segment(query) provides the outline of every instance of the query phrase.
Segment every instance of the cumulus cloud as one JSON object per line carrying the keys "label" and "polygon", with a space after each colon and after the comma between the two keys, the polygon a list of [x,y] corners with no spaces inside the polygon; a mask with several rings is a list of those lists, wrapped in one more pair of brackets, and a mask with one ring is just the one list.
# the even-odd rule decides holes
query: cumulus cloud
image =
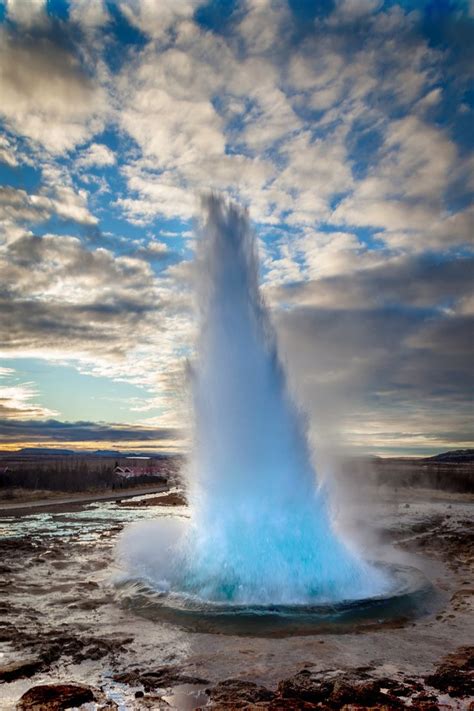
{"label": "cumulus cloud", "polygon": [[78,23],[84,30],[94,30],[103,26],[109,21],[110,17],[106,8],[106,3],[102,0],[70,0],[69,5],[69,16],[72,21]]}
{"label": "cumulus cloud", "polygon": [[471,109],[465,91],[468,73],[460,13],[452,17],[451,36],[442,45],[427,38],[418,13],[376,0],[342,0],[319,7],[313,19],[302,22],[286,0],[242,0],[230,11],[220,7],[217,29],[206,18],[210,7],[201,0],[110,2],[70,1],[59,44],[49,6],[37,1],[26,14],[23,3],[8,0],[7,21],[0,30],[0,117],[6,130],[0,138],[0,160],[14,178],[0,192],[2,235],[0,278],[2,353],[74,362],[83,370],[147,385],[153,403],[170,425],[178,422],[185,356],[192,352],[194,322],[190,315],[192,271],[189,223],[196,213],[197,195],[204,189],[227,193],[247,206],[259,232],[264,284],[293,375],[315,421],[324,426],[318,413],[334,411],[334,420],[347,418],[353,442],[373,441],[390,448],[396,440],[428,445],[431,434],[439,444],[465,436],[461,381],[468,374],[466,333],[474,302],[469,286],[469,244],[473,228],[473,158],[466,148]]}
{"label": "cumulus cloud", "polygon": [[3,248],[0,263],[0,331],[2,335],[0,357],[37,357],[60,363],[73,363],[83,372],[124,380],[147,387],[152,395],[158,393],[160,406],[165,411],[161,422],[173,424],[182,417],[179,401],[182,397],[186,348],[190,347],[189,300],[181,285],[173,277],[157,279],[150,265],[150,252],[160,260],[166,252],[161,244],[152,242],[134,256],[117,257],[105,248],[87,249],[79,238],[70,236],[47,234],[42,237],[25,234]]}
{"label": "cumulus cloud", "polygon": [[21,0],[6,0],[6,8],[8,19],[27,29],[40,26],[47,24],[46,0],[29,0],[28,4]]}
{"label": "cumulus cloud", "polygon": [[15,147],[12,141],[6,136],[0,136],[0,163],[3,163],[11,167],[16,167],[18,164],[18,160]]}
{"label": "cumulus cloud", "polygon": [[121,10],[130,22],[142,32],[154,38],[161,38],[170,30],[178,19],[190,18],[198,6],[204,4],[204,0],[179,0],[179,3],[174,0],[161,0],[158,3],[153,0],[119,0],[118,5]]}
{"label": "cumulus cloud", "polygon": [[[118,348],[124,351],[128,348],[125,337],[132,324],[133,318],[158,308],[157,292],[154,286],[151,270],[147,262],[129,257],[116,257],[108,250],[101,248],[91,251],[85,248],[78,238],[60,235],[46,235],[42,237],[26,235],[7,246],[1,266],[1,278],[4,300],[13,300],[4,316],[9,326],[5,323],[3,348],[15,345],[16,334],[21,333],[36,347],[41,347],[41,341],[49,348],[56,337],[62,340],[63,348],[69,340],[71,348],[87,349],[89,341],[100,341],[105,323],[108,323],[108,337],[103,344],[105,352]],[[21,324],[23,318],[27,318],[27,324]],[[124,336],[122,347],[121,328]],[[46,333],[49,328],[50,338]]]}
{"label": "cumulus cloud", "polygon": [[[39,395],[36,385],[32,382],[24,382],[18,383],[16,378],[14,369],[2,367],[0,370],[0,420],[6,418],[16,422],[23,419],[36,420],[52,417],[59,414],[55,411],[44,407],[36,402]],[[7,379],[14,382],[3,383]]]}
{"label": "cumulus cloud", "polygon": [[[192,207],[184,193],[205,188],[229,190],[249,205],[253,219],[270,224],[314,225],[326,221],[339,225],[376,227],[387,232],[387,240],[405,248],[414,242],[438,244],[447,238],[453,245],[465,242],[467,215],[449,212],[450,225],[443,194],[456,178],[457,148],[447,134],[423,118],[429,96],[438,97],[443,58],[415,29],[416,17],[396,6],[382,11],[378,2],[338,3],[328,18],[316,21],[313,28],[295,45],[293,19],[286,2],[244,2],[233,20],[232,31],[225,35],[204,31],[192,19],[194,3],[160,9],[138,2],[126,12],[133,18],[155,15],[160,28],[173,27],[166,44],[147,43],[122,70],[119,83],[121,124],[141,148],[142,159],[123,167],[131,194],[117,201],[129,218],[141,224],[160,214],[189,218]],[[382,146],[364,157],[371,166],[370,175],[361,177],[353,172],[359,155],[355,154],[351,135],[361,135],[365,123],[367,135],[380,134]],[[357,41],[352,33],[354,27],[363,32],[364,42]],[[346,194],[336,211],[333,198]],[[446,223],[431,234],[440,220]],[[399,32],[397,42],[392,39],[393,31]],[[425,100],[425,110],[415,103]]]}
{"label": "cumulus cloud", "polygon": [[[344,259],[341,248],[336,244],[333,255],[330,248],[326,270],[323,257],[320,271],[309,271],[313,278],[280,287],[273,298],[298,305],[327,306],[347,310],[376,308],[381,305],[388,306],[404,306],[418,309],[429,308],[453,308],[472,292],[471,274],[474,267],[473,258],[441,259],[431,256],[408,256],[387,258],[380,255],[369,255],[373,262],[362,257],[358,260],[354,253],[360,246],[345,235],[339,235],[348,245],[350,267],[346,264],[338,265],[339,258]],[[311,252],[311,259],[318,260],[318,249],[315,256]],[[333,243],[327,238],[326,245],[332,247]]]}
{"label": "cumulus cloud", "polygon": [[0,242],[6,243],[15,241],[19,235],[24,234],[24,224],[45,222],[53,215],[85,225],[95,225],[98,221],[96,217],[91,214],[87,206],[87,193],[83,190],[76,192],[70,185],[60,184],[48,192],[45,188],[42,193],[34,194],[28,193],[24,190],[10,187],[0,187]]}
{"label": "cumulus cloud", "polygon": [[0,419],[0,445],[12,445],[39,444],[80,446],[92,448],[96,445],[112,445],[127,448],[131,447],[152,450],[163,448],[167,450],[174,450],[180,437],[180,432],[172,428],[167,428],[124,425],[123,424],[84,422],[64,422],[53,419],[49,419],[41,421],[25,419],[21,420],[11,419],[4,419]]}
{"label": "cumulus cloud", "polygon": [[115,156],[113,151],[107,146],[103,144],[93,143],[84,151],[82,151],[77,160],[76,165],[81,168],[86,168],[92,166],[112,166],[115,162]]}
{"label": "cumulus cloud", "polygon": [[[282,287],[277,303],[286,303],[287,309],[276,311],[280,338],[295,388],[311,414],[315,435],[324,438],[330,428],[356,447],[370,440],[374,451],[381,453],[395,451],[397,447],[445,447],[449,441],[468,442],[473,428],[470,394],[473,383],[472,366],[471,315],[462,313],[462,304],[472,293],[472,259],[438,262],[432,258],[406,257],[397,258],[377,266]],[[419,441],[408,442],[418,433]]]}
{"label": "cumulus cloud", "polygon": [[[31,36],[7,32],[4,28],[0,28],[0,92],[2,96],[0,115],[10,129],[42,145],[53,154],[61,153],[81,143],[102,127],[106,109],[106,97],[103,90],[84,69],[75,55],[44,36]],[[20,7],[29,7],[26,14],[30,14],[30,4],[18,3]]]}

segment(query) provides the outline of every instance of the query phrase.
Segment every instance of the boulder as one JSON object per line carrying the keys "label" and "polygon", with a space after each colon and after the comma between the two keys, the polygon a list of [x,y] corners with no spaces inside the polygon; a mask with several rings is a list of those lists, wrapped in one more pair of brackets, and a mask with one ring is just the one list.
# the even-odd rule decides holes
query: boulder
{"label": "boulder", "polygon": [[63,683],[59,684],[36,685],[25,692],[18,702],[16,707],[17,711],[61,711],[79,706],[85,703],[97,701],[98,699],[93,689],[87,685],[76,683]]}

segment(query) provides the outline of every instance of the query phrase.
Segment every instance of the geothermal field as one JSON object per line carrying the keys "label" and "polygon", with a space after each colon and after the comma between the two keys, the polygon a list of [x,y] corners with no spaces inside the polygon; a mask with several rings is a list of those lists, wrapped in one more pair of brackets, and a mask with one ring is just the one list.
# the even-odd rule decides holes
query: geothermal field
{"label": "geothermal field", "polygon": [[472,605],[473,535],[472,452],[466,451],[424,461],[423,473],[412,486],[410,467],[404,459],[390,469],[368,459],[340,463],[339,493],[320,477],[313,460],[304,419],[290,394],[272,326],[259,288],[256,242],[245,211],[213,195],[204,200],[197,263],[201,276],[197,290],[199,333],[197,359],[191,375],[195,424],[191,452],[154,493],[122,491],[104,501],[60,500],[2,504],[2,640],[5,662],[0,667],[3,708],[34,709],[81,707],[89,709],[238,709],[467,708],[473,691]]}
{"label": "geothermal field", "polygon": [[474,711],[474,248],[474,0],[0,0],[0,711]]}
{"label": "geothermal field", "polygon": [[[189,507],[183,504],[162,505],[163,495],[149,495],[117,502],[94,503],[64,511],[44,510],[17,516],[4,505],[1,514],[1,679],[1,709],[12,709],[27,692],[52,683],[60,700],[70,685],[76,706],[82,700],[90,702],[85,708],[153,709],[234,708],[302,709],[323,708],[368,708],[467,709],[472,696],[473,494],[384,486],[380,489],[366,486],[347,513],[346,530],[370,535],[374,557],[419,570],[433,587],[416,607],[387,609],[382,620],[375,610],[340,621],[337,615],[289,615],[288,611],[275,612],[267,622],[255,614],[241,620],[202,615],[202,603],[196,611],[163,610],[142,578],[133,584],[115,557],[120,536],[133,526],[142,531],[189,522]],[[162,560],[164,540],[148,538],[145,545]],[[39,708],[26,703],[18,708]]]}

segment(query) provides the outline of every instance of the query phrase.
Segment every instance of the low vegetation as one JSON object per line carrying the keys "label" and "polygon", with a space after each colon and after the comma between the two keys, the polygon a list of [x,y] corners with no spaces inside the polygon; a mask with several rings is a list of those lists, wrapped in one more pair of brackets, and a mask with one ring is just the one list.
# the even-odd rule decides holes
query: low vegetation
{"label": "low vegetation", "polygon": [[177,465],[173,459],[163,457],[152,461],[153,465],[149,470],[144,469],[142,473],[129,477],[123,477],[115,472],[118,461],[114,458],[89,457],[85,456],[13,458],[7,462],[4,457],[0,465],[0,496],[3,500],[16,498],[18,490],[41,492],[77,492],[126,488],[163,483],[176,473]]}
{"label": "low vegetation", "polygon": [[401,487],[406,487],[441,490],[450,492],[465,493],[474,493],[474,461],[443,461],[424,459],[411,459],[407,460],[399,459],[378,460],[375,464],[375,469],[377,484],[389,486],[394,488]]}

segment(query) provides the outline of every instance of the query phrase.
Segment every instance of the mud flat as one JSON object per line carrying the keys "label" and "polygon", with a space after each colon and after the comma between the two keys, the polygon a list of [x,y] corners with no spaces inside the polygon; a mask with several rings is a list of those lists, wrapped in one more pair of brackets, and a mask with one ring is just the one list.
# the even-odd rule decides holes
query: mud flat
{"label": "mud flat", "polygon": [[[84,503],[79,511],[36,511],[20,517],[0,514],[0,709],[60,709],[85,704],[83,709],[190,709],[204,707],[212,709],[404,709],[468,709],[473,701],[473,656],[474,530],[472,496],[459,494],[442,497],[426,492],[398,489],[395,497],[385,492],[383,500],[371,505],[372,545],[377,541],[377,556],[421,568],[438,592],[433,606],[418,617],[345,632],[271,638],[190,632],[174,624],[148,620],[118,603],[113,577],[119,573],[112,558],[116,539],[126,524],[163,516],[187,516],[179,490],[174,497],[150,495],[128,502],[102,501]],[[354,512],[351,523],[356,531],[360,522]],[[366,520],[366,510],[358,512]]]}

